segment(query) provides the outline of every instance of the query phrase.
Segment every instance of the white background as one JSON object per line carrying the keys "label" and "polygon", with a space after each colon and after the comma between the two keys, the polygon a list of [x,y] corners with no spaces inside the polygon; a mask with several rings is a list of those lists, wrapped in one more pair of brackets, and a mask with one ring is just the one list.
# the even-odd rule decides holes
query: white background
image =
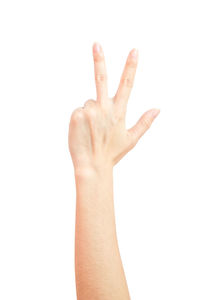
{"label": "white background", "polygon": [[104,50],[107,65],[109,93],[112,97],[116,91],[128,53],[134,47],[139,48],[139,61],[135,84],[128,103],[127,128],[132,126],[144,111],[155,107],[161,110],[153,125],[133,150],[114,167],[114,191],[118,240],[131,297],[136,300],[200,300],[200,203],[199,176],[200,170],[199,147],[200,57],[199,31],[200,25],[198,1],[158,0],[89,1],[1,0],[0,5],[0,208],[0,300],[76,299],[74,269],[75,190],[72,161],[68,149],[67,137],[69,120],[72,111],[91,98],[96,99],[96,94],[93,69],[92,46],[95,41],[100,42]]}

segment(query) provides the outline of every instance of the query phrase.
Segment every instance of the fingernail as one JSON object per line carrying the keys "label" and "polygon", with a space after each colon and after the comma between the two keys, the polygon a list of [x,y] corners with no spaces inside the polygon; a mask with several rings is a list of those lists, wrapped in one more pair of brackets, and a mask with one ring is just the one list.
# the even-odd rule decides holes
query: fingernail
{"label": "fingernail", "polygon": [[131,59],[134,59],[132,60],[137,61],[138,53],[138,49],[135,48],[131,50],[130,55]]}
{"label": "fingernail", "polygon": [[101,54],[102,50],[101,45],[98,43],[94,43],[94,52],[100,54]]}
{"label": "fingernail", "polygon": [[160,112],[160,110],[158,109],[153,109],[151,113],[153,118],[157,117],[157,116]]}

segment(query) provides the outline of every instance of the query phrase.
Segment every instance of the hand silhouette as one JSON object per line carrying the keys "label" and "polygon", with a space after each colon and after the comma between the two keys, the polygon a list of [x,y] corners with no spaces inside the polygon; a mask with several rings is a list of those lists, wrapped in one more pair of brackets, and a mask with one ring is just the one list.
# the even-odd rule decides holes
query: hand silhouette
{"label": "hand silhouette", "polygon": [[94,42],[93,47],[94,68],[97,96],[97,100],[89,99],[84,103],[84,107],[80,107],[74,110],[71,116],[69,127],[68,140],[69,148],[73,163],[75,169],[90,168],[95,169],[109,167],[113,167],[116,163],[120,161],[123,156],[134,147],[140,138],[150,127],[153,121],[160,111],[159,109],[152,109],[145,112],[140,118],[134,126],[129,129],[125,129],[125,120],[127,104],[133,84],[138,62],[138,53],[137,49],[132,49],[128,55],[116,94],[113,98],[108,98],[107,75],[104,54],[100,44]]}

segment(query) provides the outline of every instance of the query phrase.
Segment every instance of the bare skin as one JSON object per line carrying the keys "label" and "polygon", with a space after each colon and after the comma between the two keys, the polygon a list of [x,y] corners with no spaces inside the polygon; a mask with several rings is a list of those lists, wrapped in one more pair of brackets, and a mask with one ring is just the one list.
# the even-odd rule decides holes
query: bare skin
{"label": "bare skin", "polygon": [[77,300],[125,300],[130,298],[119,250],[116,233],[113,192],[113,168],[123,157],[127,153],[135,146],[141,137],[150,127],[153,121],[159,113],[160,109],[152,109],[145,112],[140,118],[134,126],[128,129],[125,128],[125,120],[127,104],[133,85],[138,62],[138,53],[137,49],[133,49],[129,52],[116,94],[113,98],[108,98],[107,76],[104,53],[100,44],[94,42],[93,47],[94,68],[97,96],[97,100],[89,99],[84,103],[84,107],[80,107],[74,110],[71,116],[68,135],[69,150],[72,158],[74,169],[76,188],[76,215],[75,238],[75,267]]}

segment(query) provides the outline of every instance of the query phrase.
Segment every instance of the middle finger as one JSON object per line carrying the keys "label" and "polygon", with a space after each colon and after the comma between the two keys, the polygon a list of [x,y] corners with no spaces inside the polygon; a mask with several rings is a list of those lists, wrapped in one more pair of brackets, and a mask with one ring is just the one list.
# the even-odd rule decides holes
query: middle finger
{"label": "middle finger", "polygon": [[114,97],[115,102],[123,102],[122,104],[126,106],[133,86],[135,76],[138,60],[138,50],[134,48],[134,49],[131,50],[126,61],[126,63],[121,77],[119,86],[117,91]]}

